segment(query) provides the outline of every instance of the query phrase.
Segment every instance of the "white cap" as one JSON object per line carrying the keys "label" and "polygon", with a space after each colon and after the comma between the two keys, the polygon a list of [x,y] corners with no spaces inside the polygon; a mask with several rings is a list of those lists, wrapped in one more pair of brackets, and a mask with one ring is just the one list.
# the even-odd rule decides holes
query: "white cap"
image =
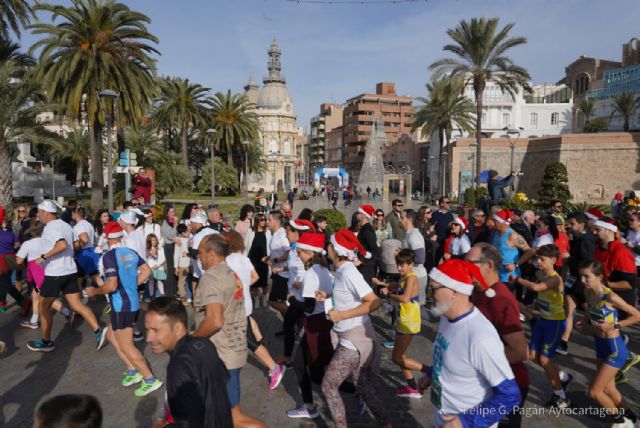
{"label": "white cap", "polygon": [[51,213],[56,214],[58,209],[63,209],[63,207],[53,200],[45,199],[44,201],[39,204],[37,208],[40,210]]}
{"label": "white cap", "polygon": [[192,215],[190,218],[190,222],[193,223],[198,223],[204,225],[207,223],[207,217],[203,214],[195,214],[197,215]]}
{"label": "white cap", "polygon": [[138,221],[138,214],[135,212],[140,210],[128,210],[126,211],[120,215],[119,220],[122,220],[122,222],[128,224],[132,225],[136,225]]}

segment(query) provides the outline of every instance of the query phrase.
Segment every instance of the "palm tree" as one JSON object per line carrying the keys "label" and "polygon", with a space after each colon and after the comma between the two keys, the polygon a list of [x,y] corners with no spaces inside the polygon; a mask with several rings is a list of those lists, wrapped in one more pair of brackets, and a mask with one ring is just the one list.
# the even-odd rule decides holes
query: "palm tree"
{"label": "palm tree", "polygon": [[51,146],[57,158],[67,158],[72,160],[76,166],[76,186],[80,186],[83,178],[83,174],[84,166],[89,157],[90,145],[90,139],[88,133],[83,129],[75,129],[67,134],[67,136]]}
{"label": "palm tree", "polygon": [[640,106],[640,97],[637,97],[633,94],[628,92],[624,92],[614,96],[613,101],[613,109],[609,119],[613,118],[613,116],[618,115],[622,117],[624,122],[623,127],[624,131],[627,132],[629,131],[629,121],[630,117],[634,114],[635,110]]}
{"label": "palm tree", "polygon": [[159,151],[165,151],[165,149],[162,145],[160,140],[157,135],[154,128],[150,126],[134,126],[126,129],[125,134],[125,148],[136,155],[136,159],[139,166],[145,163],[152,153]]}
{"label": "palm tree", "polygon": [[153,121],[158,128],[167,129],[178,128],[180,133],[181,149],[181,156],[183,165],[188,167],[188,143],[190,127],[202,127],[209,126],[208,108],[212,105],[211,99],[207,94],[210,89],[197,84],[191,83],[188,79],[174,78],[166,78],[160,81],[160,93],[157,105],[153,114]]}
{"label": "palm tree", "polygon": [[481,123],[483,103],[483,94],[488,81],[494,81],[502,91],[507,92],[514,98],[520,87],[530,91],[528,83],[530,76],[526,69],[516,65],[505,53],[509,49],[526,43],[526,38],[522,37],[509,38],[509,33],[515,24],[511,23],[498,30],[499,18],[473,18],[470,22],[462,20],[455,29],[448,29],[447,33],[454,43],[445,45],[442,49],[456,55],[459,59],[442,59],[434,63],[429,67],[439,75],[448,74],[461,77],[465,83],[473,86],[476,105],[476,124],[475,128],[476,140],[476,185],[480,182],[481,166],[481,144],[482,130]]}
{"label": "palm tree", "polygon": [[51,111],[50,107],[41,103],[44,99],[39,87],[34,80],[17,61],[11,60],[0,62],[0,205],[11,208],[13,190],[11,160],[14,145],[21,142],[28,142],[51,143],[57,141],[56,135],[46,131],[42,125],[37,122],[36,118],[38,114],[44,111]]}
{"label": "palm tree", "polygon": [[440,182],[444,184],[444,168],[442,154],[443,150],[451,139],[451,136],[454,126],[471,133],[475,127],[473,121],[475,108],[473,102],[463,95],[463,81],[458,78],[443,78],[439,79],[433,76],[431,82],[426,85],[428,97],[420,97],[416,99],[424,104],[418,108],[412,124],[412,130],[422,128],[422,135],[426,137],[438,131],[440,146],[438,159]]}
{"label": "palm tree", "polygon": [[596,107],[596,105],[594,101],[587,98],[585,98],[585,99],[581,101],[578,108],[584,114],[585,118],[585,125],[589,123],[595,111]]}
{"label": "palm tree", "polygon": [[0,37],[7,39],[9,38],[9,30],[12,30],[19,38],[21,34],[21,27],[27,26],[34,15],[32,7],[25,0],[0,0]]}
{"label": "palm tree", "polygon": [[255,105],[251,103],[245,94],[235,93],[233,95],[229,89],[226,94],[217,91],[213,100],[213,106],[211,112],[214,119],[215,127],[216,131],[214,143],[221,149],[226,150],[227,160],[227,164],[232,167],[234,166],[233,157],[234,148],[238,148],[242,141],[247,141],[256,142],[258,138],[259,123],[256,115],[254,112]]}
{"label": "palm tree", "polygon": [[26,70],[26,68],[35,65],[35,62],[32,57],[21,52],[19,45],[11,41],[11,40],[0,37],[0,64],[4,63],[7,61],[12,60],[18,67],[14,68],[16,72],[22,72]]}
{"label": "palm tree", "polygon": [[148,109],[155,90],[155,61],[150,55],[158,52],[150,43],[158,43],[158,39],[149,32],[146,27],[150,20],[147,16],[129,9],[126,5],[110,0],[73,0],[70,7],[38,3],[36,10],[50,12],[55,22],[50,24],[40,23],[31,26],[33,34],[45,36],[31,47],[32,52],[40,49],[39,63],[37,67],[37,76],[43,83],[43,89],[50,99],[64,105],[66,118],[81,122],[85,113],[91,141],[91,203],[94,208],[103,207],[103,178],[102,133],[107,107],[100,102],[99,91],[106,89],[120,91],[116,106],[117,123],[120,127],[140,122]]}

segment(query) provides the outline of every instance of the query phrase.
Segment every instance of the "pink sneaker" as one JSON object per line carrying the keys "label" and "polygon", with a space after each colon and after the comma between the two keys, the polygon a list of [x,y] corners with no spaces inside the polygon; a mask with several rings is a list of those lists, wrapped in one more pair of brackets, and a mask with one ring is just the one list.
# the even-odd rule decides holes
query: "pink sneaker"
{"label": "pink sneaker", "polygon": [[407,385],[403,388],[396,389],[394,394],[398,397],[418,398],[422,398],[422,393],[419,389],[415,389]]}
{"label": "pink sneaker", "polygon": [[277,364],[276,369],[275,371],[270,371],[269,374],[270,381],[269,382],[269,390],[273,390],[278,387],[278,386],[281,382],[286,370],[285,366],[281,364]]}

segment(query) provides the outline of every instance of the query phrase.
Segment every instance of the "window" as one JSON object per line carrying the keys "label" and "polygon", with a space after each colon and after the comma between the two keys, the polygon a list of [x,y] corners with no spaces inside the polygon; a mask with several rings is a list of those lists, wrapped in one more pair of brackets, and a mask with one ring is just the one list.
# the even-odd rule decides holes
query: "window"
{"label": "window", "polygon": [[482,113],[482,120],[481,118],[482,125],[486,125],[487,118],[487,114],[486,113]]}
{"label": "window", "polygon": [[274,153],[278,151],[277,142],[275,139],[271,139],[269,146],[269,151],[270,153]]}
{"label": "window", "polygon": [[284,155],[290,155],[291,153],[291,148],[290,143],[288,139],[286,139],[284,143]]}
{"label": "window", "polygon": [[504,113],[503,112],[502,117],[503,126],[509,126],[510,124],[510,114],[508,113]]}
{"label": "window", "polygon": [[553,126],[557,126],[559,123],[559,113],[555,112],[551,114],[551,125]]}
{"label": "window", "polygon": [[537,127],[538,121],[538,114],[536,113],[531,113],[530,116],[530,126],[533,127]]}

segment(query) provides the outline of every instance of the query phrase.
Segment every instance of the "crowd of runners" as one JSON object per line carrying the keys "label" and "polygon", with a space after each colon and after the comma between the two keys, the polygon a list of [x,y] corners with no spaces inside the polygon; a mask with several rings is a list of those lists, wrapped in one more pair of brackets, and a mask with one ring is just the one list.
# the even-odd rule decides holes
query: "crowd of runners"
{"label": "crowd of runners", "polygon": [[[242,206],[237,223],[229,225],[218,208],[189,203],[180,214],[170,205],[160,213],[140,200],[128,202],[115,214],[103,209],[92,214],[71,200],[65,209],[49,199],[33,207],[19,205],[12,220],[0,209],[0,313],[8,308],[7,294],[20,306],[21,327],[34,330],[34,339],[25,345],[33,352],[55,352],[52,323],[72,323],[80,316],[92,331],[98,352],[109,343],[124,367],[121,384],[140,397],[166,387],[165,414],[154,426],[225,427],[261,427],[265,423],[241,411],[240,376],[250,351],[264,367],[269,390],[277,389],[284,376],[294,376],[299,386],[299,406],[287,412],[288,418],[319,418],[312,385],[318,384],[336,427],[349,425],[343,397],[362,414],[368,409],[380,426],[391,426],[387,403],[381,402],[377,380],[382,352],[389,352],[405,384],[394,392],[398,400],[419,399],[428,393],[437,427],[484,426],[519,427],[529,388],[528,365],[540,365],[548,380],[549,407],[563,409],[571,407],[566,392],[574,377],[553,358],[571,353],[571,337],[580,334],[592,336],[596,364],[586,393],[606,411],[615,427],[635,427],[637,417],[617,388],[640,357],[629,350],[629,327],[639,322],[637,284],[640,267],[640,214],[632,203],[616,209],[615,219],[597,209],[567,213],[559,200],[540,213],[500,207],[473,210],[467,218],[451,213],[449,197],[441,197],[436,208],[405,209],[401,200],[393,200],[390,213],[366,204],[358,207],[348,229],[330,231],[326,219],[305,208],[296,219],[291,214],[292,198],[271,211],[249,205]],[[254,310],[270,310],[282,317],[283,347],[274,356],[266,346]],[[99,403],[91,397],[66,396],[39,408],[38,420],[57,417],[82,405],[99,413]],[[406,355],[413,338],[430,325],[426,321],[438,321],[432,354],[419,361]],[[153,353],[170,353],[167,373],[153,373],[135,341],[146,340]],[[371,319],[372,313],[389,319],[396,331],[395,340],[381,344]],[[105,326],[88,305],[101,305],[109,321]]]}

